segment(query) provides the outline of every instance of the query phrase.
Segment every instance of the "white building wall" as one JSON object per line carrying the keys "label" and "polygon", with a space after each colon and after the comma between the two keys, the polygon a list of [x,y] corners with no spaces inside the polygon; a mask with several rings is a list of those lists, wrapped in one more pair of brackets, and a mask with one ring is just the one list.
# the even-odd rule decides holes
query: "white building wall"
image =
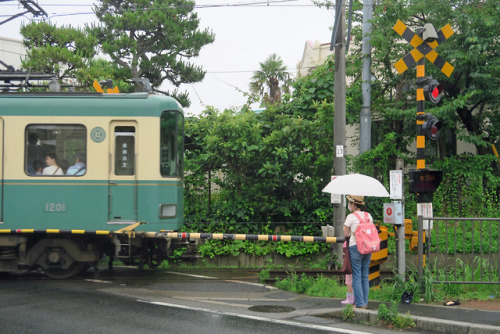
{"label": "white building wall", "polygon": [[[0,60],[1,60],[8,65],[13,66],[15,70],[21,69],[21,60],[26,54],[26,49],[23,45],[21,40],[18,40],[0,36]],[[6,68],[2,65],[0,65],[0,70],[6,70]]]}
{"label": "white building wall", "polygon": [[[329,55],[333,53],[330,49],[330,43],[321,43],[317,41],[306,41],[304,49],[302,59],[297,62],[297,79],[306,76],[317,67],[324,63]],[[359,155],[359,128],[348,124],[346,127],[346,144],[345,153],[349,155]],[[349,77],[346,77],[346,84],[348,85],[352,83],[353,79]]]}

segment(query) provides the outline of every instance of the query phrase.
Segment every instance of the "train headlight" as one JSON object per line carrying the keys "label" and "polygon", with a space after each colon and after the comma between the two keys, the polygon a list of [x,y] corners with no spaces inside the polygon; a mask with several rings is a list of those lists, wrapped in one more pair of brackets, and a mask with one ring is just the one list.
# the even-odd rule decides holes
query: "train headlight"
{"label": "train headlight", "polygon": [[174,218],[176,217],[177,207],[176,209],[176,204],[160,204],[160,210],[159,214],[160,218]]}

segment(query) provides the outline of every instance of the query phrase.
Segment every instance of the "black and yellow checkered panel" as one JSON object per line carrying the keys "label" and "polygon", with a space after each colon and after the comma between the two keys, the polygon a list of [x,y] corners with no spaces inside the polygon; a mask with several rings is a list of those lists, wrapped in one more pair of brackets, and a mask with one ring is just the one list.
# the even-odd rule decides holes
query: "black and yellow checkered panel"
{"label": "black and yellow checkered panel", "polygon": [[412,51],[399,60],[394,65],[399,74],[404,73],[409,67],[414,65],[417,62],[424,57],[426,58],[440,69],[449,78],[454,69],[454,67],[438,54],[434,49],[441,43],[450,37],[454,33],[450,25],[448,24],[437,32],[438,38],[432,42],[424,42],[421,37],[416,34],[401,21],[399,19],[393,28],[399,35],[405,39],[408,43],[414,47]]}

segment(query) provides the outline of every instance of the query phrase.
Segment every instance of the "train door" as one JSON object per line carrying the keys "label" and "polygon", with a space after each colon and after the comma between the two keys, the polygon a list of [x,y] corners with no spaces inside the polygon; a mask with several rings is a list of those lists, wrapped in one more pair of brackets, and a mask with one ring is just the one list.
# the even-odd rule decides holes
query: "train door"
{"label": "train door", "polygon": [[137,123],[132,121],[116,121],[111,123],[110,157],[109,192],[109,197],[108,220],[110,224],[121,224],[126,225],[137,222],[137,186],[136,139]]}

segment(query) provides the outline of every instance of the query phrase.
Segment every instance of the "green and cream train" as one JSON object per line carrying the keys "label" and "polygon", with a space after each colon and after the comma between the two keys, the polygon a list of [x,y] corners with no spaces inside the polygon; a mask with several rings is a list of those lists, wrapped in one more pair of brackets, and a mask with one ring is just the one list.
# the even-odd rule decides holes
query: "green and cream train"
{"label": "green and cream train", "polygon": [[48,275],[55,278],[70,277],[97,263],[104,253],[116,257],[138,259],[153,266],[162,260],[171,248],[171,239],[157,236],[163,231],[177,231],[183,224],[183,112],[178,102],[169,97],[144,93],[123,94],[31,93],[0,93],[0,271],[18,271],[40,268]]}

